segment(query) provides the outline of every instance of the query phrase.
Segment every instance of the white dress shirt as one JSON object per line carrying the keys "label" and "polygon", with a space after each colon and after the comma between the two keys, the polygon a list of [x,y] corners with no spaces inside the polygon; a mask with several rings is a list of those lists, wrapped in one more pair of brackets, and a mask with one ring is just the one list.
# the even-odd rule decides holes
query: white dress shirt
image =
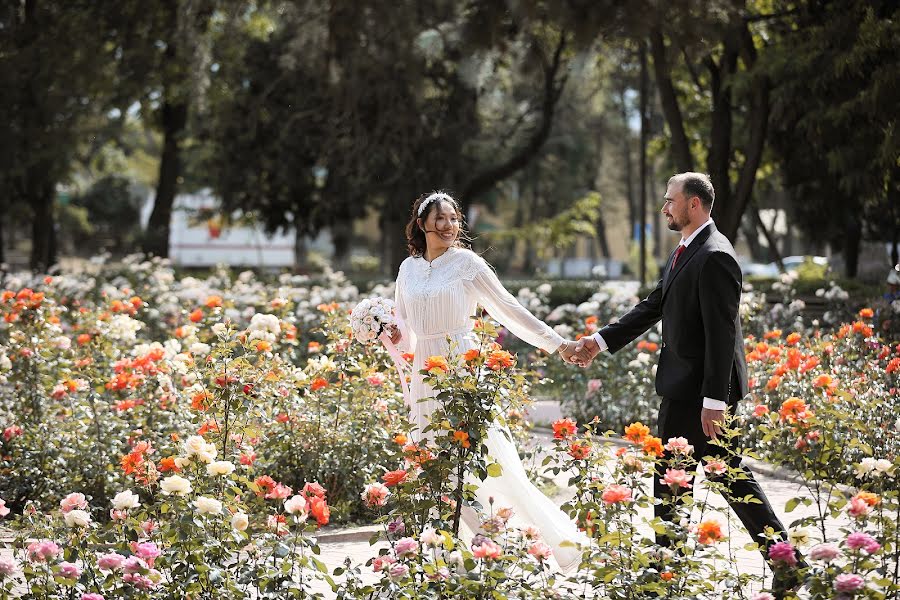
{"label": "white dress shirt", "polygon": [[[689,236],[681,239],[679,246],[687,247],[697,237],[700,232],[713,223],[713,219],[711,217],[701,225]],[[714,410],[724,410],[728,407],[725,401],[704,397],[703,403],[703,407]],[[591,335],[598,345],[601,352],[605,351],[609,348],[607,344],[599,332]]]}

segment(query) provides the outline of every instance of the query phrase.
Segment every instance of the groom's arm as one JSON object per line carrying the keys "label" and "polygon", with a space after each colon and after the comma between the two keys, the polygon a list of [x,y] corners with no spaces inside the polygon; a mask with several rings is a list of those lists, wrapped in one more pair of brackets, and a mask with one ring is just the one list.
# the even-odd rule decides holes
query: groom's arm
{"label": "groom's arm", "polygon": [[662,318],[661,306],[662,302],[662,279],[660,279],[656,287],[650,294],[616,322],[603,327],[594,337],[601,351],[608,349],[610,353],[614,353],[644,333]]}

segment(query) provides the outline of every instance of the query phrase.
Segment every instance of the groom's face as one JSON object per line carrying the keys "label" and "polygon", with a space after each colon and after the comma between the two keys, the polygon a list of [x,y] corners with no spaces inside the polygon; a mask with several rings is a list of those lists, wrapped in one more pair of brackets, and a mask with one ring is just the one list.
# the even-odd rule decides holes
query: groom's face
{"label": "groom's face", "polygon": [[690,206],[681,189],[683,184],[680,182],[671,183],[667,188],[662,213],[666,216],[668,228],[673,231],[680,231],[691,222],[689,214]]}

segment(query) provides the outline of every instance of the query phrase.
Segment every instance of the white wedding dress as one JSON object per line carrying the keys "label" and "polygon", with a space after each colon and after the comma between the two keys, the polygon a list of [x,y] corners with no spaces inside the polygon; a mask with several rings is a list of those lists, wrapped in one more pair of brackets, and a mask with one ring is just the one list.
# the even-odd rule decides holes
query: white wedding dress
{"label": "white wedding dress", "polygon": [[[467,249],[451,248],[430,263],[421,257],[408,257],[401,265],[396,284],[396,306],[402,333],[401,350],[414,353],[411,383],[410,419],[419,429],[412,435],[419,438],[438,402],[432,398],[432,388],[425,383],[420,373],[428,356],[449,355],[448,337],[452,342],[454,351],[460,354],[478,346],[472,332],[477,304],[483,306],[492,317],[521,339],[550,353],[554,353],[563,341],[561,336],[519,304],[501,284],[492,268],[478,255]],[[489,497],[494,497],[494,508],[511,507],[521,522],[538,527],[545,542],[552,546],[557,563],[567,568],[581,556],[576,548],[559,546],[564,541],[586,544],[587,538],[563,512],[529,480],[514,444],[498,425],[488,429],[486,446],[490,457],[502,467],[502,475],[475,482],[478,486],[478,501],[487,508]],[[473,531],[478,531],[478,523],[471,512],[464,511],[466,525]]]}

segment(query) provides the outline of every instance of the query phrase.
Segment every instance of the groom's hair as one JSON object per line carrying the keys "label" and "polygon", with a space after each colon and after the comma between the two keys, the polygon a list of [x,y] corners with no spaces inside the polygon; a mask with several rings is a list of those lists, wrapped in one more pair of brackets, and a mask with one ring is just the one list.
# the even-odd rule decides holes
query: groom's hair
{"label": "groom's hair", "polygon": [[695,196],[699,197],[702,205],[707,211],[711,211],[715,198],[715,193],[714,188],[708,175],[701,173],[691,172],[677,174],[670,178],[669,183],[678,182],[682,182],[682,191],[687,198]]}

